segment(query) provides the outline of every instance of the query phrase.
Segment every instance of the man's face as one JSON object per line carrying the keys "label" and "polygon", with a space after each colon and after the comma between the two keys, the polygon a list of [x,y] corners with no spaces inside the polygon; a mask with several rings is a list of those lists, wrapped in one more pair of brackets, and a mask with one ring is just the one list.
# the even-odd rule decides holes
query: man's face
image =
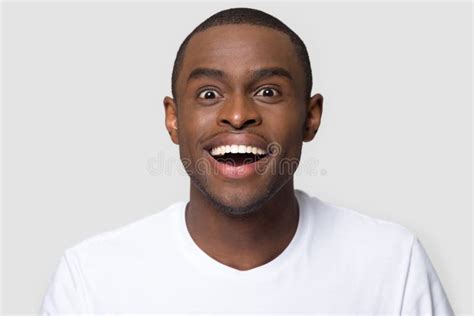
{"label": "man's face", "polygon": [[300,159],[302,143],[305,137],[307,104],[303,68],[298,59],[294,46],[287,35],[267,27],[248,25],[224,25],[210,28],[197,34],[189,41],[176,84],[176,100],[165,99],[167,126],[174,142],[179,145],[181,159],[194,185],[215,205],[231,214],[240,215],[254,211],[290,181]]}

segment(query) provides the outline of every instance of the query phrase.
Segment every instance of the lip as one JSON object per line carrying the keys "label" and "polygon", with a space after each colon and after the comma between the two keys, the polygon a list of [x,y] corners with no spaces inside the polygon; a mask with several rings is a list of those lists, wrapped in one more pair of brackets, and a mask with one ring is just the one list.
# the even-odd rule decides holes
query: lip
{"label": "lip", "polygon": [[213,148],[224,145],[231,145],[233,144],[238,145],[242,145],[251,146],[263,149],[267,151],[268,144],[265,140],[258,136],[254,134],[244,133],[246,134],[231,134],[228,133],[224,134],[220,134],[212,138],[205,144],[203,148],[208,152]]}
{"label": "lip", "polygon": [[239,179],[246,178],[253,175],[261,175],[265,171],[266,167],[265,165],[268,163],[271,158],[271,155],[268,155],[255,162],[250,163],[237,166],[234,166],[227,164],[219,162],[209,153],[209,151],[205,150],[206,157],[210,164],[211,169],[208,171],[214,175],[219,175],[225,179],[230,179],[235,180]]}
{"label": "lip", "polygon": [[203,147],[206,157],[210,164],[211,168],[210,172],[214,175],[217,175],[225,179],[235,180],[238,179],[246,178],[253,175],[260,175],[265,169],[267,164],[271,157],[269,154],[255,162],[245,164],[238,166],[234,166],[219,162],[210,154],[211,149],[223,145],[242,145],[251,146],[263,149],[267,152],[269,143],[259,136],[249,133],[223,133],[215,136],[205,143]]}

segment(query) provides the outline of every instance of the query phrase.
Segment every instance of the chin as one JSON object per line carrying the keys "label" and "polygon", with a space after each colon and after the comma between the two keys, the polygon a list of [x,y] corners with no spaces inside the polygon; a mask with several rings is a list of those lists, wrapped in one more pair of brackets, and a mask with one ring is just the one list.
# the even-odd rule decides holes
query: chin
{"label": "chin", "polygon": [[233,190],[228,193],[226,192],[214,192],[211,190],[205,190],[205,195],[215,208],[230,217],[249,217],[259,212],[262,208],[262,206],[272,198],[276,192],[271,186],[264,189],[261,187],[247,191],[248,190]]}
{"label": "chin", "polygon": [[253,215],[259,212],[266,200],[258,200],[248,203],[239,203],[235,204],[231,203],[221,203],[218,201],[213,202],[214,206],[220,211],[226,215],[232,217],[248,217]]}

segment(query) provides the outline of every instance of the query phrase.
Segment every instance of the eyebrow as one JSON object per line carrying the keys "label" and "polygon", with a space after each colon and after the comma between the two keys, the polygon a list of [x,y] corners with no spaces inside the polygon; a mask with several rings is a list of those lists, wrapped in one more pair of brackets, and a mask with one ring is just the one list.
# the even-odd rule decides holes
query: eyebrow
{"label": "eyebrow", "polygon": [[272,67],[268,68],[264,68],[256,70],[252,75],[252,82],[254,82],[271,77],[277,76],[284,77],[289,78],[287,79],[293,80],[293,78],[288,70],[285,69],[280,67]]}
{"label": "eyebrow", "polygon": [[187,80],[188,82],[194,79],[196,79],[202,77],[208,77],[212,78],[221,79],[225,78],[226,76],[223,71],[215,69],[210,68],[206,68],[198,67],[200,68],[195,68],[189,75]]}
{"label": "eyebrow", "polygon": [[[289,80],[293,80],[293,78],[289,71],[281,67],[267,67],[269,68],[264,68],[256,70],[252,73],[251,78],[252,83],[261,80],[271,77],[277,76],[284,77],[288,78]],[[202,77],[206,77],[218,79],[226,79],[227,75],[222,71],[217,69],[200,67],[194,69],[189,75],[187,80],[188,82],[194,79]]]}

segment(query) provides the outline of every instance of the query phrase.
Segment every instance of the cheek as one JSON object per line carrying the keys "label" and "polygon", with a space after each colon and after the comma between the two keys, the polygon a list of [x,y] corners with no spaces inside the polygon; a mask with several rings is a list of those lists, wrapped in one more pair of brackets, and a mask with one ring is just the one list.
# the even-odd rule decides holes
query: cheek
{"label": "cheek", "polygon": [[210,116],[204,113],[201,113],[197,111],[187,111],[178,117],[178,135],[180,146],[180,152],[181,156],[190,158],[201,157],[202,144],[206,134],[210,127],[211,127]]}
{"label": "cheek", "polygon": [[199,105],[189,104],[185,104],[186,110],[179,113],[178,122],[181,125],[189,130],[199,131],[195,129],[201,129],[205,127],[211,127],[211,124],[216,121],[216,109],[209,107],[199,107]]}
{"label": "cheek", "polygon": [[287,121],[288,123],[285,129],[281,129],[280,138],[285,147],[283,153],[285,157],[295,158],[299,159],[301,155],[301,152],[303,140],[303,121],[294,116],[291,121]]}
{"label": "cheek", "polygon": [[280,138],[282,137],[288,140],[292,141],[300,140],[302,141],[305,117],[302,111],[293,110],[299,106],[296,104],[292,104],[287,107],[283,107],[277,111],[269,112],[267,116],[268,118],[267,123],[274,132],[280,134]]}

